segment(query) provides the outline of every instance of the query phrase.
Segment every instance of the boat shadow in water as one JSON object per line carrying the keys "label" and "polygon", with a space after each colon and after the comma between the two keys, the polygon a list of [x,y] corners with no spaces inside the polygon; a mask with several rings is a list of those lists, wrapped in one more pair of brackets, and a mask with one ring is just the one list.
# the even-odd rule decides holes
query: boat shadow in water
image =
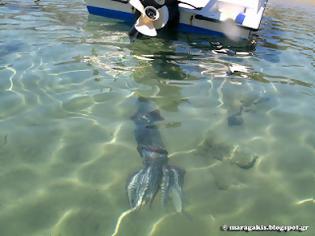
{"label": "boat shadow in water", "polygon": [[[88,21],[86,25],[86,30],[92,33],[87,41],[89,43],[119,47],[129,50],[131,55],[138,62],[140,69],[135,69],[133,73],[134,80],[139,83],[151,86],[158,86],[159,90],[158,95],[155,100],[166,95],[169,99],[169,109],[178,110],[174,103],[180,105],[186,99],[180,99],[181,87],[188,85],[193,85],[193,81],[208,80],[226,80],[226,84],[242,83],[248,78],[265,83],[269,83],[262,74],[242,65],[244,60],[253,56],[255,49],[255,44],[244,44],[236,43],[223,37],[218,36],[210,38],[205,36],[179,33],[165,29],[162,30],[158,37],[152,38],[143,37],[138,39],[132,43],[129,42],[127,32],[129,25],[123,22],[111,19],[104,21],[103,17],[89,15]],[[271,100],[259,92],[254,96],[250,95],[250,98],[244,98],[248,101],[243,102],[244,97],[237,95],[233,98],[227,95],[227,100],[232,101],[231,103],[239,105],[224,105],[227,112],[227,125],[232,127],[245,125],[244,114],[255,110],[255,105]],[[106,40],[107,33],[111,40]],[[104,34],[100,34],[100,30],[104,30]],[[94,56],[98,56],[94,52]],[[94,39],[101,38],[101,40]]]}

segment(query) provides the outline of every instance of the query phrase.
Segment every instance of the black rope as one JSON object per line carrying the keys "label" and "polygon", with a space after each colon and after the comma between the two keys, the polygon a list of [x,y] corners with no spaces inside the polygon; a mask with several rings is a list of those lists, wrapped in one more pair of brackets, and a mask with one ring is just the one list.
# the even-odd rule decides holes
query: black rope
{"label": "black rope", "polygon": [[192,7],[196,10],[200,10],[204,7],[197,7],[189,3],[178,1],[178,2]]}

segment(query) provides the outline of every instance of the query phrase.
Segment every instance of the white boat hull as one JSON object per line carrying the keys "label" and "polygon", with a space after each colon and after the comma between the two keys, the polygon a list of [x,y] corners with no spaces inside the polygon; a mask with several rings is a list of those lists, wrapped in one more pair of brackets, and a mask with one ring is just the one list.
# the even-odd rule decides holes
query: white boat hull
{"label": "white boat hull", "polygon": [[[230,4],[226,9],[226,5],[233,1],[233,6],[241,0],[184,0],[187,2],[195,6],[202,7],[202,9],[192,9],[184,4],[180,4],[179,11],[180,9],[180,21],[178,27],[178,31],[198,34],[215,35],[226,35],[228,29],[224,27],[224,23],[226,16],[231,17],[236,24],[234,24],[237,29],[237,34],[240,39],[249,39],[252,31],[258,31],[267,0],[256,0],[257,5],[248,7],[244,6],[239,6],[232,8],[232,14],[229,8]],[[134,23],[134,17],[135,9],[130,5],[128,0],[86,0],[88,10],[90,14],[122,20],[127,22]],[[247,1],[255,2],[255,0],[242,0]],[[227,11],[230,15],[226,14]],[[222,2],[224,2],[222,7]]]}

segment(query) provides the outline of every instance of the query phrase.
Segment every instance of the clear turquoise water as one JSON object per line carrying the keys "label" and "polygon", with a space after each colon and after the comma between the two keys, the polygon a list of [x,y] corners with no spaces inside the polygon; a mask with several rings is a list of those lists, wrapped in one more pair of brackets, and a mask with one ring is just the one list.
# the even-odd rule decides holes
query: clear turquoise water
{"label": "clear turquoise water", "polygon": [[[203,39],[181,34],[176,38],[162,38],[139,40],[130,45],[126,32],[129,26],[114,21],[88,16],[83,3],[79,1],[44,1],[36,7],[31,1],[11,1],[0,9],[0,236],[84,236],[113,235],[119,216],[129,208],[125,188],[128,176],[142,166],[133,135],[133,124],[129,118],[136,110],[136,95],[148,96],[157,106],[165,120],[158,124],[170,157],[170,162],[186,170],[184,189],[185,214],[176,214],[171,204],[163,210],[157,200],[153,205],[127,215],[120,224],[117,234],[126,236],[227,235],[219,230],[221,225],[251,224],[306,225],[313,227],[306,232],[288,234],[311,236],[315,234],[315,125],[314,84],[315,50],[313,20],[315,16],[315,6],[287,6],[270,2],[258,36],[256,48],[252,51],[243,47],[231,48],[239,52],[250,52],[250,55],[231,56],[213,53],[211,43],[219,39]],[[242,65],[244,71],[230,76],[226,73],[232,64]],[[269,236],[279,233],[264,233]]]}

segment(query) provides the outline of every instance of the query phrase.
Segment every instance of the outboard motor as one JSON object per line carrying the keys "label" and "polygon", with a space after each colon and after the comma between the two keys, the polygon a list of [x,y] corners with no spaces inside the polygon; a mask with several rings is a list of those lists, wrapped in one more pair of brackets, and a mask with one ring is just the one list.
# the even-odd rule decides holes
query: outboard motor
{"label": "outboard motor", "polygon": [[139,32],[143,35],[150,36],[152,37],[157,36],[157,30],[161,29],[165,27],[174,27],[178,24],[179,20],[179,13],[178,4],[177,0],[130,0],[129,3],[137,10],[135,14],[136,21],[129,33],[130,38],[136,38]]}

